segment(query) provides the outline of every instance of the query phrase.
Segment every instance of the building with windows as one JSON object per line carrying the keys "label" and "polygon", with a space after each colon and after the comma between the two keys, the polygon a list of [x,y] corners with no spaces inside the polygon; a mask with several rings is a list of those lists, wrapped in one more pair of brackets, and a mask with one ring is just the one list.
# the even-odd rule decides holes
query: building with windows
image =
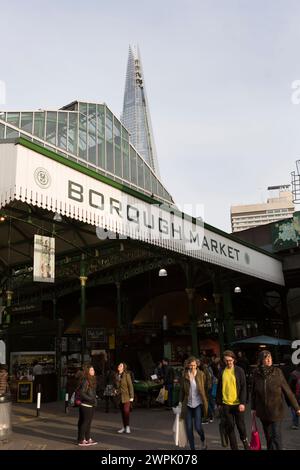
{"label": "building with windows", "polygon": [[[274,309],[270,307],[266,313],[265,296],[274,289],[282,296],[285,281],[281,261],[278,257],[188,215],[176,208],[170,194],[160,180],[153,152],[147,156],[133,139],[133,132],[116,117],[105,104],[75,101],[57,110],[17,111],[0,111],[0,312],[3,306],[0,339],[7,345],[6,356],[13,373],[18,377],[33,359],[33,352],[45,358],[45,369],[51,365],[55,356],[58,391],[65,390],[66,374],[89,356],[104,350],[115,364],[120,358],[138,370],[138,361],[148,353],[157,361],[166,350],[174,362],[181,360],[183,354],[198,354],[200,349],[217,353],[235,339],[237,328],[246,334],[263,332],[274,334]],[[146,113],[143,120],[137,120],[141,136],[149,137],[150,123],[142,73],[135,68],[134,96]],[[288,322],[284,320],[284,306],[278,317],[283,336]],[[137,67],[139,63],[130,52],[130,63]],[[49,249],[41,253],[42,236]],[[155,148],[152,140],[147,139],[148,150]],[[167,329],[162,328],[162,319],[167,316]],[[123,101],[129,104],[129,96]],[[240,293],[235,295],[236,285]],[[142,130],[142,121],[147,127]]]}
{"label": "building with windows", "polygon": [[146,92],[144,76],[141,60],[140,53],[138,46],[130,46],[128,59],[122,117],[121,115],[121,121],[128,130],[130,134],[130,141],[140,154],[155,172],[159,177],[159,170],[153,133],[149,108]]}
{"label": "building with windows", "polygon": [[282,186],[273,186],[268,188],[269,191],[278,191],[279,193],[277,197],[272,197],[268,198],[266,203],[231,206],[231,220],[232,232],[237,232],[261,225],[292,217],[295,210],[292,193],[288,190],[290,185],[286,185]]}
{"label": "building with windows", "polygon": [[57,110],[46,110],[11,112],[0,112],[0,139],[8,139],[23,137],[66,158],[109,178],[117,182],[138,190],[146,195],[154,197],[161,201],[169,204],[173,202],[172,198],[158,177],[154,169],[133,146],[130,141],[129,132],[113,114],[105,104],[90,103],[75,101]]}

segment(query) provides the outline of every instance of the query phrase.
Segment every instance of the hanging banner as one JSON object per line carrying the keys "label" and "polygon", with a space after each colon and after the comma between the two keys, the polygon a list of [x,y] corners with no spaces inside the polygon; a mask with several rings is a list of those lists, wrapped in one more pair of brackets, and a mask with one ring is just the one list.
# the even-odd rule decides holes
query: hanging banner
{"label": "hanging banner", "polygon": [[54,283],[55,279],[55,238],[38,235],[34,235],[34,263],[33,282],[45,282]]}

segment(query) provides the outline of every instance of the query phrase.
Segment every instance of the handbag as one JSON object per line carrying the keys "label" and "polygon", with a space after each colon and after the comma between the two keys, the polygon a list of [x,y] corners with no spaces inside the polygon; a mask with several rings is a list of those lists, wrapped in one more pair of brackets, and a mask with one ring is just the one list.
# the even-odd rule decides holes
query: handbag
{"label": "handbag", "polygon": [[157,395],[156,401],[161,404],[164,404],[165,398],[164,399],[165,393],[165,387],[162,387],[159,392],[158,397]]}
{"label": "handbag", "polygon": [[252,420],[251,433],[250,450],[258,451],[261,450],[261,443],[259,433],[257,427],[256,418],[254,414],[253,415]]}
{"label": "handbag", "polygon": [[72,394],[69,402],[71,406],[78,407],[81,405],[81,390],[82,384],[80,384],[75,390]]}

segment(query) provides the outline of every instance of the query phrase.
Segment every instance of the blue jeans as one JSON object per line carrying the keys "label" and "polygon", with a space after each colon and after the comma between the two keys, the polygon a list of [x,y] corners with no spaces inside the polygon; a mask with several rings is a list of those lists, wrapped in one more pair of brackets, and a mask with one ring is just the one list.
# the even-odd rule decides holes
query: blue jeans
{"label": "blue jeans", "polygon": [[290,410],[291,410],[293,425],[295,426],[299,426],[299,416],[297,415],[295,410],[291,406]]}
{"label": "blue jeans", "polygon": [[186,431],[190,447],[191,450],[195,450],[194,436],[193,429],[193,420],[194,418],[194,422],[195,428],[200,437],[201,441],[203,442],[205,441],[205,437],[204,432],[202,427],[201,416],[201,405],[199,405],[195,408],[192,408],[188,406],[187,405],[186,419],[185,417]]}
{"label": "blue jeans", "polygon": [[281,421],[274,422],[270,422],[262,421],[261,419],[262,423],[264,432],[267,443],[267,449],[270,450],[282,450],[281,424]]}

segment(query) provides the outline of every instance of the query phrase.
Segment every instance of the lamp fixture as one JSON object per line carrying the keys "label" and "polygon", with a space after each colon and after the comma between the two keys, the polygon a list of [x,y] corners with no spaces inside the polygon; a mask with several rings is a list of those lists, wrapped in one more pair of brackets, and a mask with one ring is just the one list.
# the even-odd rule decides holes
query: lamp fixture
{"label": "lamp fixture", "polygon": [[161,277],[165,277],[169,274],[167,274],[167,270],[163,268],[162,267],[159,271],[158,276]]}
{"label": "lamp fixture", "polygon": [[62,216],[57,212],[55,212],[53,219],[55,222],[62,222]]}
{"label": "lamp fixture", "polygon": [[237,285],[234,289],[234,293],[237,293],[235,294],[239,293],[238,294],[241,293],[241,288],[238,286]]}

